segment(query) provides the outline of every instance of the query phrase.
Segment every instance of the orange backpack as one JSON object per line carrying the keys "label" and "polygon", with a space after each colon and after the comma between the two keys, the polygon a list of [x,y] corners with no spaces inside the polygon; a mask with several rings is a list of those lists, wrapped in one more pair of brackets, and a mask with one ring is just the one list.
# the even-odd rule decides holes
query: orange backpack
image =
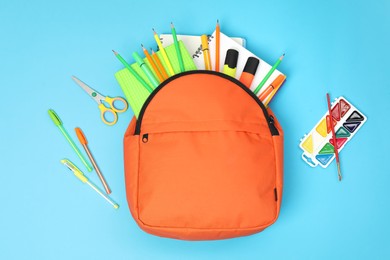
{"label": "orange backpack", "polygon": [[214,71],[189,71],[171,77],[160,85],[147,99],[137,119],[133,118],[125,134],[124,144],[125,177],[127,198],[131,213],[141,229],[151,234],[178,239],[196,240],[223,239],[253,234],[261,231],[276,221],[280,210],[283,180],[283,133],[281,127],[270,109],[266,109],[250,89],[232,77]]}

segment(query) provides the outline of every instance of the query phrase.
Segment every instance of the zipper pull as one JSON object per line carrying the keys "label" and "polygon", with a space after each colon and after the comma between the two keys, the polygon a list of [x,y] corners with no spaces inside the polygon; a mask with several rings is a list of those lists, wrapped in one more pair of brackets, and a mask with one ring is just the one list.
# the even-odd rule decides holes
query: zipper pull
{"label": "zipper pull", "polygon": [[279,132],[274,123],[274,119],[273,115],[270,115],[269,118],[269,123],[271,130],[271,134],[274,135],[279,135]]}
{"label": "zipper pull", "polygon": [[274,119],[273,115],[270,115],[269,118],[269,122],[270,124],[274,124]]}
{"label": "zipper pull", "polygon": [[145,143],[149,142],[148,141],[148,134],[143,134],[142,138],[142,142]]}

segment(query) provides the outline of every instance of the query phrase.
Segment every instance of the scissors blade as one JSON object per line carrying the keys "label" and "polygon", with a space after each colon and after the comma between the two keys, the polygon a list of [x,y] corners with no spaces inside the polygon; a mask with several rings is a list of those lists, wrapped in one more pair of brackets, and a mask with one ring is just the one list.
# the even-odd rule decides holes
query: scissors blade
{"label": "scissors blade", "polygon": [[82,88],[87,92],[89,96],[93,98],[96,102],[100,104],[102,99],[103,101],[104,99],[104,97],[99,93],[97,91],[90,87],[85,83],[76,77],[74,76],[72,76],[72,79]]}

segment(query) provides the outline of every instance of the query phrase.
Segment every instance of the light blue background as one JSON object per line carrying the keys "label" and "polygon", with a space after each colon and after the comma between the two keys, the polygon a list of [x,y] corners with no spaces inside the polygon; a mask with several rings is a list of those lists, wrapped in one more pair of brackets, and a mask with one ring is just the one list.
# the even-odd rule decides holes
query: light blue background
{"label": "light blue background", "polygon": [[[180,1],[75,1],[26,1],[14,0],[0,2],[0,76],[1,99],[0,250],[0,259],[302,259],[389,259],[390,203],[390,171],[388,166],[390,93],[389,79],[390,1],[256,1],[231,4],[221,0],[188,2]],[[288,80],[271,105],[285,130],[285,169],[283,206],[277,222],[263,232],[252,236],[221,241],[199,242],[178,241],[148,235],[139,229],[130,215],[126,202],[123,171],[122,137],[132,114],[130,110],[120,116],[118,124],[110,128],[100,121],[96,104],[71,81],[70,76],[75,74],[105,95],[123,95],[113,75],[121,66],[110,50],[116,49],[129,61],[133,50],[141,52],[140,45],[155,46],[151,30],[153,26],[159,33],[168,33],[170,21],[174,22],[178,33],[199,35],[213,32],[216,19],[220,20],[222,31],[228,35],[245,37],[249,49],[271,63],[283,52],[288,54],[279,69],[288,75]],[[301,151],[298,146],[300,138],[314,126],[327,109],[325,95],[328,90],[333,98],[343,95],[368,116],[368,121],[341,153],[341,165],[345,178],[340,184],[337,180],[335,163],[326,169],[309,167],[300,159]],[[90,143],[90,147],[113,191],[112,197],[122,206],[117,212],[88,187],[80,183],[59,161],[65,156],[84,168],[47,115],[48,108],[56,109],[68,131],[76,140],[73,128],[78,126],[83,129]],[[96,173],[90,173],[89,178],[99,185]]]}

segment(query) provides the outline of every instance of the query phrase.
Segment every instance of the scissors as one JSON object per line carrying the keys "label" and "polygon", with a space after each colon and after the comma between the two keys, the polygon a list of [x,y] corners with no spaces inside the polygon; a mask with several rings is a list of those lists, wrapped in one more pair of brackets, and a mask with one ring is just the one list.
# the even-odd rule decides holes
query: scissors
{"label": "scissors", "polygon": [[[118,118],[117,113],[121,113],[126,111],[128,109],[128,105],[125,99],[121,97],[116,97],[112,98],[108,96],[103,96],[76,77],[72,75],[72,78],[79,86],[85,90],[90,97],[91,97],[98,103],[98,107],[100,111],[101,118],[104,123],[108,125],[114,125],[117,121]],[[111,120],[107,118],[109,118],[109,114],[111,114],[113,119]],[[107,107],[105,103],[109,105]]]}

